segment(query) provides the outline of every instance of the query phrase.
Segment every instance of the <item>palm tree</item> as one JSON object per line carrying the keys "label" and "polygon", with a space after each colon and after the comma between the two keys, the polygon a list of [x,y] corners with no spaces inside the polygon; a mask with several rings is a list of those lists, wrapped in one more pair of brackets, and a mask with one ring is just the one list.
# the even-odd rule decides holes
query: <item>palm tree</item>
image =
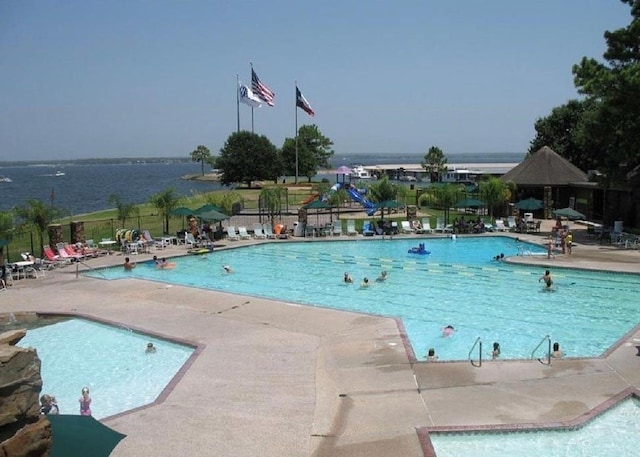
{"label": "palm tree", "polygon": [[265,188],[261,191],[259,196],[261,208],[265,209],[268,215],[271,225],[273,225],[276,215],[281,215],[282,205],[282,198],[286,193],[286,189],[281,187],[268,187],[270,188]]}
{"label": "palm tree", "polygon": [[39,239],[40,254],[42,254],[44,246],[44,235],[48,227],[53,221],[59,217],[61,213],[59,209],[45,204],[42,201],[34,199],[28,199],[24,207],[15,207],[15,214],[23,220],[23,224],[33,226],[38,233]]}
{"label": "palm tree", "polygon": [[430,147],[421,164],[430,177],[431,182],[439,182],[443,174],[445,174],[448,170],[447,163],[447,159],[441,149],[435,146]]}
{"label": "palm tree", "polygon": [[132,203],[125,203],[119,195],[115,194],[111,194],[109,198],[109,202],[115,205],[117,210],[117,218],[122,224],[122,228],[126,227],[125,226],[126,219],[139,214],[139,208],[136,204]]}
{"label": "palm tree", "polygon": [[176,194],[176,191],[172,186],[151,196],[149,201],[154,207],[158,209],[160,216],[164,219],[163,229],[164,234],[169,234],[169,219],[171,211],[178,207],[181,203],[182,197]]}
{"label": "palm tree", "polygon": [[489,177],[488,179],[480,182],[479,185],[479,194],[482,200],[486,202],[489,209],[489,216],[493,218],[494,207],[499,206],[510,200],[515,190],[515,185],[512,181],[506,182],[502,181],[500,178],[494,177]]}
{"label": "palm tree", "polygon": [[206,146],[200,145],[195,150],[191,152],[190,156],[192,161],[201,163],[201,171],[203,177],[204,175],[204,162],[210,162],[212,158],[210,151]]}

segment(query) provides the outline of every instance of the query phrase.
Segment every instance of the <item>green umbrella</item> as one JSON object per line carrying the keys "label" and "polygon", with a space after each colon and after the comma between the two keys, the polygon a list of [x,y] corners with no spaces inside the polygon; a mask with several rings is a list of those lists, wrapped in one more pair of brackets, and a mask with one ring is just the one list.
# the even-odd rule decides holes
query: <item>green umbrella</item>
{"label": "green umbrella", "polygon": [[212,211],[216,211],[224,214],[224,210],[221,208],[215,205],[211,204],[207,204],[192,212],[192,214],[196,215],[200,215],[207,212]]}
{"label": "green umbrella", "polygon": [[51,422],[52,440],[51,457],[108,457],[119,442],[127,436],[106,426],[91,416],[69,415],[49,415],[45,417]]}
{"label": "green umbrella", "polygon": [[384,209],[387,208],[391,209],[394,208],[400,208],[405,206],[401,203],[396,200],[386,200],[381,202],[375,203],[376,208],[381,210],[381,217],[383,220],[384,216]]}
{"label": "green umbrella", "polygon": [[186,216],[194,214],[194,210],[184,207],[180,207],[175,209],[170,212],[170,215],[177,216]]}
{"label": "green umbrella", "polygon": [[210,221],[219,222],[230,218],[230,216],[216,210],[208,210],[210,211],[203,212],[197,215],[200,218],[206,221]]}
{"label": "green umbrella", "polygon": [[456,208],[475,208],[482,207],[486,206],[486,203],[480,200],[476,199],[465,199],[458,202],[453,206]]}
{"label": "green umbrella", "polygon": [[321,200],[315,200],[310,203],[301,207],[306,210],[313,209],[317,210],[316,211],[316,225],[319,225],[319,214],[320,210],[325,209],[330,209],[334,207],[331,204],[324,202]]}
{"label": "green umbrella", "polygon": [[544,208],[544,202],[540,200],[533,198],[529,198],[524,200],[519,201],[514,204],[515,208],[526,211],[533,211],[538,210]]}
{"label": "green umbrella", "polygon": [[568,219],[585,219],[586,217],[584,214],[569,207],[565,208],[559,209],[553,211],[554,216],[557,217],[564,217]]}

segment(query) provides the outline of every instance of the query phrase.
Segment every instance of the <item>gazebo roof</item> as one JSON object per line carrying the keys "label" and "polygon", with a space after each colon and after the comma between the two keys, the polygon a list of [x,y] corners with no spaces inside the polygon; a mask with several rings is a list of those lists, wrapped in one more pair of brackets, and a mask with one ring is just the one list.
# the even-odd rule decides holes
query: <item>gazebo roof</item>
{"label": "gazebo roof", "polygon": [[565,186],[571,183],[584,182],[588,181],[588,175],[547,146],[544,146],[514,168],[500,178],[504,181],[513,181],[516,185],[523,186]]}

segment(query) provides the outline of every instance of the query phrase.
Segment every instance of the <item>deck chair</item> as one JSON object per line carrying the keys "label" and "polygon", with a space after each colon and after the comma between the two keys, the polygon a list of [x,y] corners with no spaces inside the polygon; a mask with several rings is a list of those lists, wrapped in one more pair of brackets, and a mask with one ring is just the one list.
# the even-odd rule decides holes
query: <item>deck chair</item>
{"label": "deck chair", "polygon": [[436,223],[435,232],[439,232],[444,233],[451,230],[446,227],[444,222],[444,218],[442,218],[438,217]]}
{"label": "deck chair", "polygon": [[264,223],[263,226],[263,231],[267,239],[276,239],[277,236],[276,235],[273,231],[271,224],[267,223]]}
{"label": "deck chair", "polygon": [[408,221],[401,221],[401,232],[405,234],[410,234],[415,233],[415,231],[411,226],[410,222]]}
{"label": "deck chair", "polygon": [[355,221],[353,220],[348,220],[347,223],[347,235],[352,236],[354,236],[358,234],[355,227]]}
{"label": "deck chair", "polygon": [[249,234],[246,227],[244,226],[239,226],[238,229],[238,234],[241,240],[243,239],[246,240],[251,239],[251,235],[249,235]]}
{"label": "deck chair", "polygon": [[366,221],[363,223],[363,227],[362,234],[365,236],[373,236],[375,235],[375,231],[374,227],[371,222],[372,221]]}
{"label": "deck chair", "polygon": [[259,223],[255,223],[253,226],[254,236],[255,239],[266,239],[267,237],[263,230],[263,226]]}
{"label": "deck chair", "polygon": [[67,259],[73,262],[73,261],[77,261],[82,260],[85,258],[79,255],[73,255],[68,252],[65,248],[65,247],[64,243],[58,243],[56,247],[57,247],[57,251],[60,258],[65,259]]}
{"label": "deck chair", "polygon": [[342,234],[342,223],[340,220],[336,220],[333,222],[332,233],[331,231],[332,236],[341,236]]}
{"label": "deck chair", "polygon": [[508,216],[507,221],[507,227],[509,231],[516,231],[518,227],[514,216]]}
{"label": "deck chair", "polygon": [[240,240],[240,236],[238,234],[235,229],[235,226],[231,226],[231,225],[227,227],[227,231],[228,239],[232,241],[236,241]]}
{"label": "deck chair", "polygon": [[508,231],[508,229],[505,225],[503,220],[500,219],[496,219],[494,229],[497,231],[502,231],[500,232]]}
{"label": "deck chair", "polygon": [[431,227],[430,223],[430,219],[427,217],[423,217],[421,221],[422,226],[421,233],[433,233],[433,229]]}
{"label": "deck chair", "polygon": [[63,266],[64,265],[68,265],[71,263],[71,259],[66,258],[62,258],[62,257],[54,253],[53,249],[49,246],[44,246],[44,254],[47,261],[57,266],[59,265]]}
{"label": "deck chair", "polygon": [[185,236],[185,246],[190,249],[193,248],[201,247],[200,243],[197,241],[192,233],[186,233]]}

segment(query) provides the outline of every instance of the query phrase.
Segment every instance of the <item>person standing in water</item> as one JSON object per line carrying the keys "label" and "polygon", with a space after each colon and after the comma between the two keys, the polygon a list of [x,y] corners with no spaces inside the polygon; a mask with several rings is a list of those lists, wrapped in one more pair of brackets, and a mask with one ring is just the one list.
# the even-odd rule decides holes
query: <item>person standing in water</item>
{"label": "person standing in water", "polygon": [[91,399],[88,387],[83,387],[81,393],[82,395],[79,400],[80,406],[80,416],[92,416],[91,407]]}
{"label": "person standing in water", "polygon": [[553,284],[553,281],[549,270],[546,270],[544,275],[539,278],[539,282],[542,281],[544,281],[547,289],[550,289]]}

